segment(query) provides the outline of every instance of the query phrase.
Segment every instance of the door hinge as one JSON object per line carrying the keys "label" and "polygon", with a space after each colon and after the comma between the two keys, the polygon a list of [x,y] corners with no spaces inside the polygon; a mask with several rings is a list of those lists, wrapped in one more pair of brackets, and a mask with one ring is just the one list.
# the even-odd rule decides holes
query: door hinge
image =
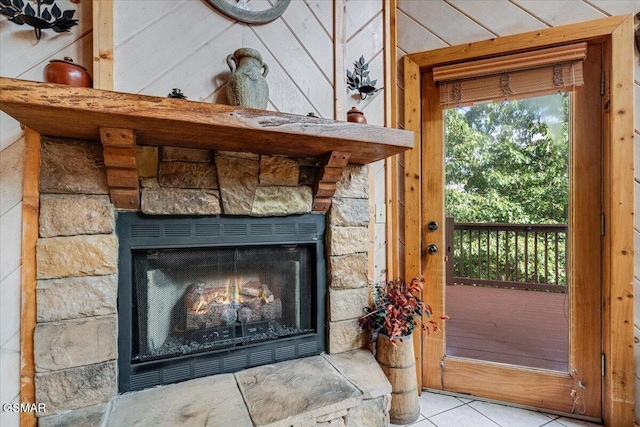
{"label": "door hinge", "polygon": [[605,354],[601,354],[601,374],[604,378],[605,374]]}
{"label": "door hinge", "polygon": [[603,70],[601,73],[600,92],[601,97],[605,95],[605,74]]}
{"label": "door hinge", "polygon": [[601,213],[601,236],[604,236],[605,234],[605,214],[603,213]]}

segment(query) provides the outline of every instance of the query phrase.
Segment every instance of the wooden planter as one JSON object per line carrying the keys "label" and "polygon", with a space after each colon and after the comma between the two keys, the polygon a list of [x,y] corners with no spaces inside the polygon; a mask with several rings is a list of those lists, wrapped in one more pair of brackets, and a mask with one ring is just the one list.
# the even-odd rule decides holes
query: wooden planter
{"label": "wooden planter", "polygon": [[390,421],[394,424],[408,424],[417,420],[420,414],[420,409],[418,397],[416,370],[412,337],[409,336],[394,340],[395,347],[387,335],[379,334],[376,343],[376,359],[392,385],[392,393],[390,413]]}

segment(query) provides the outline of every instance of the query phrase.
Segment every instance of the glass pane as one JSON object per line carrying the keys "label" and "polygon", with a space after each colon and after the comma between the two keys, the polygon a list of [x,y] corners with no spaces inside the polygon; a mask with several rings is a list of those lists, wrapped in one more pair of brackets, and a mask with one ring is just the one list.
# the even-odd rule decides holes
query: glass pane
{"label": "glass pane", "polygon": [[567,372],[569,352],[569,306],[567,272],[567,228],[569,201],[569,97],[566,93],[518,100],[484,104],[445,110],[446,176],[445,200],[450,253],[447,270],[446,307],[451,320],[447,322],[446,355]]}
{"label": "glass pane", "polygon": [[134,345],[132,357],[134,363],[179,355],[220,350],[304,334],[316,331],[313,291],[313,247],[306,245],[274,245],[267,247],[141,250],[133,252],[135,281],[134,292]]}

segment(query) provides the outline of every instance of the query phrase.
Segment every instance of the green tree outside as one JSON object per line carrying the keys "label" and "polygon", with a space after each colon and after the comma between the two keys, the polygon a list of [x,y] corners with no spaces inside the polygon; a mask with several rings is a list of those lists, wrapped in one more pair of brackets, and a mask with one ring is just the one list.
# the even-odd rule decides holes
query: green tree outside
{"label": "green tree outside", "polygon": [[[569,96],[560,94],[526,99],[461,107],[445,111],[445,171],[446,185],[445,189],[446,215],[455,218],[455,222],[530,224],[567,224],[569,193]],[[525,260],[508,254],[503,242],[509,236],[495,235],[465,236],[469,242],[465,253],[454,254],[458,268],[470,277],[504,280],[522,280],[540,283],[566,283],[564,268],[566,236],[562,235],[557,254],[554,250],[545,255],[529,256],[529,265],[525,265]],[[556,255],[562,259],[561,273],[545,272],[537,267],[553,262]],[[519,245],[525,245],[524,240],[534,236],[520,237]],[[530,249],[539,243],[531,240]],[[515,249],[515,238],[509,245]]]}

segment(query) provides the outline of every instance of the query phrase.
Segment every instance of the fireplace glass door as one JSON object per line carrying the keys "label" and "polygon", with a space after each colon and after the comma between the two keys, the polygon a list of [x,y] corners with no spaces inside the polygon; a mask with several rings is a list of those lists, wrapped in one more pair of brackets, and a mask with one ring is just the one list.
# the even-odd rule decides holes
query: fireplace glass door
{"label": "fireplace glass door", "polygon": [[218,374],[235,372],[250,367],[321,354],[325,349],[326,271],[324,239],[325,219],[322,215],[295,215],[284,217],[242,217],[238,216],[156,217],[134,212],[119,212],[116,223],[119,244],[118,307],[118,391],[127,392]]}
{"label": "fireplace glass door", "polygon": [[134,326],[132,344],[132,363],[163,359],[188,354],[227,349],[316,332],[315,307],[313,291],[315,246],[301,244],[283,245],[173,249],[133,250],[134,296]]}

